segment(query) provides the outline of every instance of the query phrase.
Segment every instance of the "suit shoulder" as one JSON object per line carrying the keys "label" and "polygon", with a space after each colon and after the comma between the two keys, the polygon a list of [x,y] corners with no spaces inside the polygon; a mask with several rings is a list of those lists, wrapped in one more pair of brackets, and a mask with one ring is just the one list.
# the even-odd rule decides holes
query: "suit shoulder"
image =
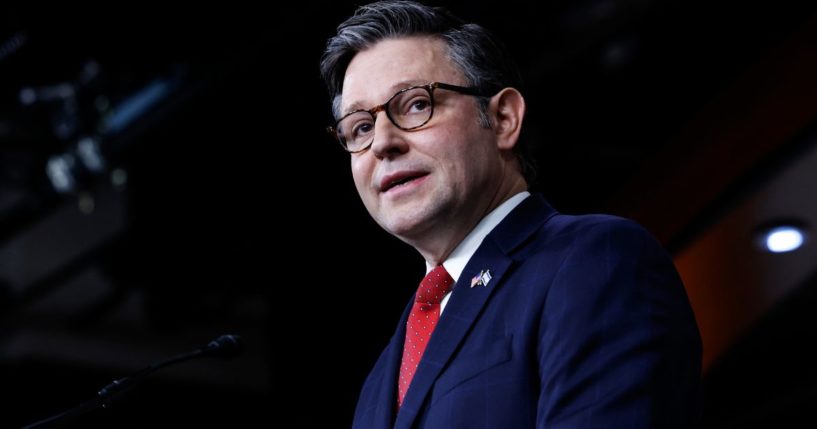
{"label": "suit shoulder", "polygon": [[610,240],[615,243],[623,243],[637,241],[643,243],[648,243],[660,246],[654,236],[641,225],[633,220],[617,216],[605,214],[573,215],[557,214],[548,220],[539,231],[540,238],[546,238],[552,240],[568,240],[572,245],[596,242],[601,239]]}

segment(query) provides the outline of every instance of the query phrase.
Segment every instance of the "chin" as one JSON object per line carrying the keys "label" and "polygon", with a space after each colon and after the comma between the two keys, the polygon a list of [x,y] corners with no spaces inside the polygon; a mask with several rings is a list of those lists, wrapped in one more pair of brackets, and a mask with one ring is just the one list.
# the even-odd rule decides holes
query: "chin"
{"label": "chin", "polygon": [[391,234],[398,237],[408,239],[418,237],[425,233],[442,213],[444,205],[438,199],[417,197],[405,201],[399,204],[380,206],[380,210],[375,217],[374,213],[370,212],[382,228]]}
{"label": "chin", "polygon": [[416,216],[418,213],[411,213],[414,215],[402,216],[399,214],[395,214],[391,216],[386,216],[378,222],[382,228],[391,234],[402,239],[409,239],[416,236],[422,231],[427,228],[428,223],[427,220],[420,216]]}
{"label": "chin", "polygon": [[380,222],[381,227],[385,230],[391,234],[395,236],[402,237],[411,236],[418,229],[418,225],[414,223],[401,220],[387,219]]}

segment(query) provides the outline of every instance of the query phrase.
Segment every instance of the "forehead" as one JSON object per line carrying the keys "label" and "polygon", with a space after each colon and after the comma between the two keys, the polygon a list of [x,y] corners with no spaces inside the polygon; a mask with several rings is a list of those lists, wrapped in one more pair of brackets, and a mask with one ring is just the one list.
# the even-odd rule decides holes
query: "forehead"
{"label": "forehead", "polygon": [[411,85],[429,83],[435,81],[457,84],[463,84],[463,75],[449,58],[447,45],[439,38],[425,37],[409,37],[383,40],[360,52],[353,58],[346,70],[342,91],[341,111],[346,112],[354,109],[371,107],[384,101],[396,91]]}

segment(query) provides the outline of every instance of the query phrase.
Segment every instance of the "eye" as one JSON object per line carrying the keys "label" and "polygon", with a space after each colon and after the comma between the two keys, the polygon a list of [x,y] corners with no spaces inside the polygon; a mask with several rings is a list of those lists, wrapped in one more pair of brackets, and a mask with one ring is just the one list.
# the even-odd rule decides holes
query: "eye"
{"label": "eye", "polygon": [[352,139],[357,139],[370,133],[373,129],[374,123],[370,120],[360,120],[353,123],[350,129],[351,131],[350,136],[351,134]]}
{"label": "eye", "polygon": [[430,101],[427,97],[421,96],[411,100],[407,113],[416,113],[423,112],[427,111],[430,107]]}
{"label": "eye", "polygon": [[405,116],[421,114],[427,114],[431,108],[431,101],[428,92],[423,88],[412,88],[402,93],[392,101],[390,108],[393,115],[400,116]]}

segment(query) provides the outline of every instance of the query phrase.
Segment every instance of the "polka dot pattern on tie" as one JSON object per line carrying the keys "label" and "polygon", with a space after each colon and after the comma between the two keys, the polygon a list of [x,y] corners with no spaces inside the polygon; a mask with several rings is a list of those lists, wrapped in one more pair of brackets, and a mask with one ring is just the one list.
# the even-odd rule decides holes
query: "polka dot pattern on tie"
{"label": "polka dot pattern on tie", "polygon": [[406,334],[398,384],[398,391],[397,406],[401,406],[432,333],[440,317],[440,304],[444,296],[450,291],[454,284],[454,280],[447,272],[443,266],[439,265],[427,274],[421,283],[415,296],[415,300],[408,318]]}

